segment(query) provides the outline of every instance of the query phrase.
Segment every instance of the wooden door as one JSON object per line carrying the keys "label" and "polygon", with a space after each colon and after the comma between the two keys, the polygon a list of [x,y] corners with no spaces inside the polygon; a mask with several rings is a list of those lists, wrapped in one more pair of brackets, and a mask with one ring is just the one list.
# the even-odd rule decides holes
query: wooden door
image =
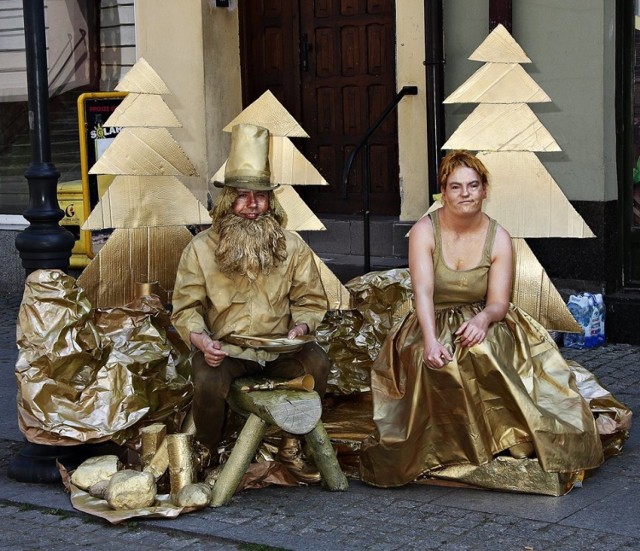
{"label": "wooden door", "polygon": [[[395,93],[395,9],[393,0],[246,0],[240,3],[240,20],[243,96],[244,105],[248,105],[269,88],[310,135],[310,139],[296,140],[296,145],[326,178],[331,186],[296,188],[316,213],[356,214],[363,211],[363,155],[359,155],[346,187],[342,181],[342,171],[350,153],[391,101]],[[372,214],[397,215],[399,211],[397,125],[395,110],[370,139],[370,210]]]}

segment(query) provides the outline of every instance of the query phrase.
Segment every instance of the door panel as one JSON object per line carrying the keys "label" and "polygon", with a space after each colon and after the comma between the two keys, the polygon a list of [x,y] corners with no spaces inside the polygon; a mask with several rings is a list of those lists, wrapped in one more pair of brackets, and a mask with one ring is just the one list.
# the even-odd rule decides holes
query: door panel
{"label": "door panel", "polygon": [[[395,96],[395,8],[392,0],[312,0],[251,1],[246,0],[240,4],[243,101],[246,106],[269,88],[310,135],[310,139],[296,140],[296,145],[326,178],[331,186],[296,188],[315,212],[351,214],[361,212],[363,207],[363,152],[359,155],[346,187],[342,182],[342,171],[351,151]],[[370,209],[373,214],[397,215],[399,211],[397,132],[396,116],[394,111],[370,139]]]}

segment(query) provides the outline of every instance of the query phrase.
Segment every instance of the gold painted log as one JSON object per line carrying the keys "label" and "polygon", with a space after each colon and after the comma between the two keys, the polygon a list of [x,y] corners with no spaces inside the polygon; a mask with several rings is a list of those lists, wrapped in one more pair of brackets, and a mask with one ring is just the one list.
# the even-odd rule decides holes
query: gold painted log
{"label": "gold painted log", "polygon": [[316,392],[309,392],[283,389],[278,390],[244,392],[243,387],[251,387],[265,382],[264,379],[243,378],[235,380],[227,400],[230,406],[237,412],[245,416],[249,413],[253,413],[268,423],[277,426],[283,430],[292,434],[303,435],[314,429],[321,417],[322,409],[320,398]]}
{"label": "gold painted log", "polygon": [[306,435],[305,439],[311,449],[313,458],[316,465],[321,474],[321,482],[323,487],[332,491],[346,491],[348,488],[348,482],[338,463],[334,450],[331,444],[330,439],[321,421],[320,421],[313,430]]}
{"label": "gold painted log", "polygon": [[259,446],[266,430],[266,424],[264,420],[252,413],[248,418],[224,467],[213,487],[210,505],[216,507],[225,505],[230,502]]}

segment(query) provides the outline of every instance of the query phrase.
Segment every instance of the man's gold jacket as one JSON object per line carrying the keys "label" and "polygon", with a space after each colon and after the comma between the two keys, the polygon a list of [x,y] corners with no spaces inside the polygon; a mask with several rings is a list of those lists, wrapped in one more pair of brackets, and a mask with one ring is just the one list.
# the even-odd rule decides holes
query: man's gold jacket
{"label": "man's gold jacket", "polygon": [[208,333],[215,339],[223,341],[223,348],[232,356],[256,361],[260,360],[269,361],[275,359],[279,354],[263,350],[245,349],[224,342],[224,337],[233,333],[252,336],[273,337],[285,337],[293,326],[306,323],[312,333],[322,320],[327,310],[328,302],[311,249],[297,234],[285,230],[287,257],[285,261],[273,268],[267,276],[261,275],[254,282],[245,276],[228,276],[219,271],[215,257],[219,236],[210,228],[195,236],[183,252],[179,266],[172,298],[173,309],[172,322],[183,339],[190,345],[190,333]]}

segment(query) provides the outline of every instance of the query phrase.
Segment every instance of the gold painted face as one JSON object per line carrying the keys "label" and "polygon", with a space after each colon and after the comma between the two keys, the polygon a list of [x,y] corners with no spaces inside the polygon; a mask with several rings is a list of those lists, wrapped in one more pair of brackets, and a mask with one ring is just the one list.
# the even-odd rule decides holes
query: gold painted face
{"label": "gold painted face", "polygon": [[451,173],[447,179],[447,183],[445,187],[442,191],[442,200],[446,207],[456,213],[473,213],[481,210],[482,202],[487,198],[487,193],[486,184],[483,184],[479,175],[474,169],[467,167],[459,167]]}
{"label": "gold painted face", "polygon": [[269,192],[265,191],[257,191],[239,188],[237,191],[237,195],[232,205],[231,209],[234,214],[245,219],[256,219],[261,215],[266,213],[269,208]]}

